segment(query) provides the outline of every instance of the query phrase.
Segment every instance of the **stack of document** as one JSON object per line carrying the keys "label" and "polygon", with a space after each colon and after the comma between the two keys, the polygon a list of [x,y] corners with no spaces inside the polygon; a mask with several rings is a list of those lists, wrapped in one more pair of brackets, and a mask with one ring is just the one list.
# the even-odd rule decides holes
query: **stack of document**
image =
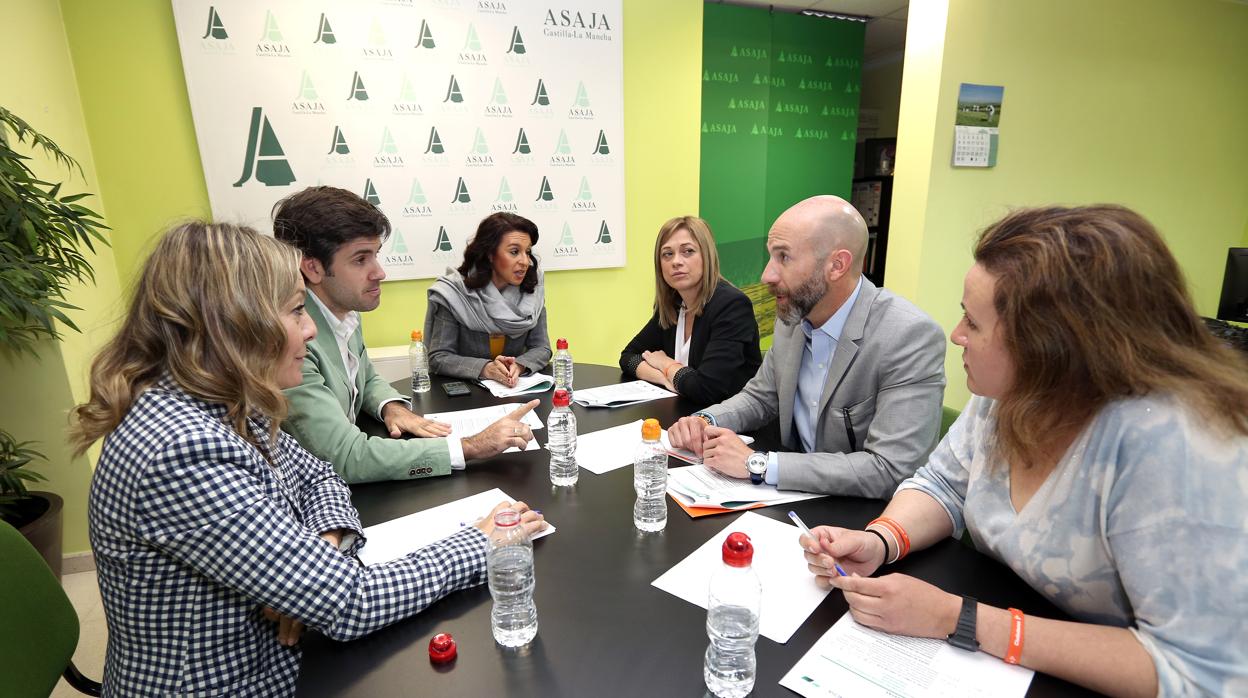
{"label": "stack of document", "polygon": [[555,384],[554,378],[548,375],[540,373],[536,373],[519,377],[515,387],[510,387],[502,383],[489,379],[482,379],[477,382],[490,391],[493,396],[501,398],[511,397],[528,394],[543,393],[553,388]]}
{"label": "stack of document", "polygon": [[[451,424],[451,437],[464,438],[477,434],[493,423],[506,416],[525,403],[516,402],[458,411],[428,414],[424,415],[428,419]],[[533,430],[542,429],[544,425],[534,412],[530,411],[520,420]],[[524,450],[535,450],[539,447],[535,439],[530,438]],[[503,452],[519,452],[518,447],[511,447]]]}
{"label": "stack of document", "polygon": [[744,509],[800,501],[825,495],[779,490],[774,486],[763,483],[756,485],[747,480],[731,478],[704,465],[669,469],[667,493],[685,507],[708,508],[720,508],[730,510]]}
{"label": "stack of document", "polygon": [[574,391],[573,398],[574,402],[580,405],[590,407],[620,407],[660,399],[677,396],[677,394],[642,380],[629,382]]}

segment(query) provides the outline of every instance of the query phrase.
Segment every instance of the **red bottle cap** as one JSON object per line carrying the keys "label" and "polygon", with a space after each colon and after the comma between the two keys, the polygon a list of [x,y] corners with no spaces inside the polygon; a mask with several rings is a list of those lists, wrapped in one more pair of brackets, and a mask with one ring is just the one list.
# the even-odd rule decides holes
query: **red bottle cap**
{"label": "red bottle cap", "polygon": [[557,350],[563,350],[568,349],[568,343],[567,339],[563,338],[558,338],[556,344]]}
{"label": "red bottle cap", "polygon": [[748,535],[741,532],[734,532],[727,537],[722,547],[722,558],[724,563],[733,567],[747,567],[751,565],[753,553],[753,546]]}
{"label": "red bottle cap", "polygon": [[431,662],[440,663],[449,662],[457,657],[457,644],[451,634],[447,633],[439,633],[431,638],[429,645],[429,654]]}
{"label": "red bottle cap", "polygon": [[570,398],[566,389],[559,389],[554,392],[553,401],[553,405],[556,407],[565,407],[570,405]]}

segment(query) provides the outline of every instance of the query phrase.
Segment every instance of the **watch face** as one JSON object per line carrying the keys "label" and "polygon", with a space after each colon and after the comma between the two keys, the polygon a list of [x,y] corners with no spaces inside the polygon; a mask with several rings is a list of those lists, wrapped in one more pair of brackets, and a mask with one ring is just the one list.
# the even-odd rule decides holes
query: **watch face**
{"label": "watch face", "polygon": [[747,458],[746,463],[748,471],[754,474],[763,474],[766,470],[768,461],[766,455],[761,453],[756,452]]}

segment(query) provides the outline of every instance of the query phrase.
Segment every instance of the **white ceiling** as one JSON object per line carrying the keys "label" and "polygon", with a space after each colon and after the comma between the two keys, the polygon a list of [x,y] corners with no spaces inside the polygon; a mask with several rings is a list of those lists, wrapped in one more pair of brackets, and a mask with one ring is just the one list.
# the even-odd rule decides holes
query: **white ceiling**
{"label": "white ceiling", "polygon": [[868,17],[863,61],[868,64],[899,60],[904,49],[906,25],[909,0],[706,0],[712,2],[765,8],[772,7],[778,10],[794,12],[806,9]]}

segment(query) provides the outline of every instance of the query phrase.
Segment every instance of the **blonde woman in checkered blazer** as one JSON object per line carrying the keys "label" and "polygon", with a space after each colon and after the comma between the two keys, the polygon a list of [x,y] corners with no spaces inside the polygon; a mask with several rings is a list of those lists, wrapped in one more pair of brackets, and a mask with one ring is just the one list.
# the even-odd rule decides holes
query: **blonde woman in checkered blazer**
{"label": "blonde woman in checkered blazer", "polygon": [[[92,364],[90,401],[75,408],[72,438],[80,452],[101,438],[105,439],[89,496],[89,529],[109,631],[104,695],[184,695],[276,696],[293,694],[300,663],[299,637],[305,625],[337,640],[350,640],[414,614],[446,594],[485,581],[488,521],[386,564],[365,567],[354,556],[366,540],[348,489],[329,464],[313,457],[278,427],[287,410],[282,390],[299,384],[306,346],[317,330],[304,311],[305,297],[297,250],[250,230],[230,225],[189,222],[165,233],[147,262],[122,327]],[[515,502],[531,532],[546,526],[540,516]]]}

